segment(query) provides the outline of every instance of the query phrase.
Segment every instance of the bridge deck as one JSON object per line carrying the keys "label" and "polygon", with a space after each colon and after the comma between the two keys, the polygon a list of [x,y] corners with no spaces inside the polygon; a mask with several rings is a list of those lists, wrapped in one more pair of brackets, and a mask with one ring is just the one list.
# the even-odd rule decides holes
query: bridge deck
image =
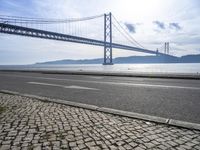
{"label": "bridge deck", "polygon": [[[85,44],[99,46],[104,46],[104,41],[97,40],[88,38],[81,37],[64,34],[53,32],[36,29],[24,27],[8,24],[4,23],[0,23],[0,33],[4,33],[16,35],[26,36],[40,38],[55,40],[57,40],[71,42]],[[112,47],[114,48],[127,50],[141,52],[143,53],[156,54],[170,56],[170,55],[162,53],[161,53],[151,50],[135,47],[124,45],[119,44],[115,43],[112,43]],[[108,42],[107,44],[109,44]]]}

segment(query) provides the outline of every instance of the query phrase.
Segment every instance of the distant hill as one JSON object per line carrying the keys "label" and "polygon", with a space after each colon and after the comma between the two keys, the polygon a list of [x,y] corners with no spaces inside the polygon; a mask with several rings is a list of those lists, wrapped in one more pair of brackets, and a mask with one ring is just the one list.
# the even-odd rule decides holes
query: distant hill
{"label": "distant hill", "polygon": [[[200,54],[196,55],[186,55],[181,57],[167,56],[134,56],[124,57],[120,57],[113,59],[113,61],[115,64],[128,63],[200,63]],[[102,64],[103,60],[103,58],[99,58],[95,59],[91,59],[75,60],[70,59],[62,60],[52,61],[37,63],[35,64],[53,64],[51,65],[58,64]]]}
{"label": "distant hill", "polygon": [[198,55],[190,55],[182,56],[180,59],[181,62],[188,63],[193,63],[200,62],[200,54]]}
{"label": "distant hill", "polygon": [[103,60],[102,58],[97,58],[99,59],[89,59],[77,60],[67,59],[63,60],[51,61],[39,63],[35,63],[38,64],[100,64],[104,61]]}
{"label": "distant hill", "polygon": [[177,57],[167,56],[130,56],[128,57],[119,57],[114,59],[113,62],[116,63],[174,63],[172,62],[176,63],[178,59]]}

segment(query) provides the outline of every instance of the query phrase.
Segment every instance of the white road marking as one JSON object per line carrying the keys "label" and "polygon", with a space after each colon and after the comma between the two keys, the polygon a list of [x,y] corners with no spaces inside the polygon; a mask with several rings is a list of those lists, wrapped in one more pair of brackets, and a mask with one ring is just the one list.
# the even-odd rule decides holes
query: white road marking
{"label": "white road marking", "polygon": [[196,87],[192,87],[178,86],[170,86],[166,85],[154,84],[142,84],[128,83],[112,83],[115,84],[127,85],[134,86],[148,87],[163,88],[170,88],[183,89],[187,89],[200,90],[200,88]]}
{"label": "white road marking", "polygon": [[65,88],[74,89],[90,90],[98,90],[100,89],[92,88],[85,87],[73,85],[69,86],[67,86],[56,84],[45,83],[39,82],[28,82],[26,83],[38,85],[52,86]]}
{"label": "white road marking", "polygon": [[143,84],[137,83],[133,83],[117,82],[112,82],[96,81],[88,81],[84,80],[68,79],[60,79],[56,78],[42,77],[27,76],[17,75],[5,75],[8,76],[22,77],[27,78],[44,79],[49,80],[66,81],[78,82],[87,83],[94,83],[101,84],[116,85],[131,86],[138,87],[138,86],[142,87],[161,88],[166,88],[183,89],[196,90],[200,90],[200,87],[196,87],[180,86],[174,86],[158,84],[151,84],[141,83]]}
{"label": "white road marking", "polygon": [[105,77],[98,77],[92,76],[88,76],[85,78],[97,79],[103,79]]}
{"label": "white road marking", "polygon": [[111,82],[95,81],[87,81],[83,80],[67,79],[63,79],[53,78],[49,78],[41,77],[42,79],[53,80],[63,80],[77,82],[92,83],[104,84],[113,85],[117,85],[130,86],[139,87],[137,86],[144,87],[160,88],[166,88],[170,89],[168,88],[183,89],[189,89],[196,90],[200,90],[200,88],[198,87],[194,87],[178,86],[172,86],[157,84],[145,84],[133,83],[129,83],[115,82]]}

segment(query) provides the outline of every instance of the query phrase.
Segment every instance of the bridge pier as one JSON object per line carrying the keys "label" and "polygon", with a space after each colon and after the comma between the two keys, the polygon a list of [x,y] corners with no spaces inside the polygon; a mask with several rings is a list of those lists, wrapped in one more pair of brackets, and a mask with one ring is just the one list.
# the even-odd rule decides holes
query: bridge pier
{"label": "bridge pier", "polygon": [[104,14],[104,61],[103,65],[113,65],[112,58],[112,17],[111,13],[107,14]]}

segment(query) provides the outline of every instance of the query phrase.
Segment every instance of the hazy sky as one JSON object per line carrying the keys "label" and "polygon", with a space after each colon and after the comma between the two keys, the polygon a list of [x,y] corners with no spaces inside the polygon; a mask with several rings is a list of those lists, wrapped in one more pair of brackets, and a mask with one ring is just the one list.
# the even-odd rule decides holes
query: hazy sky
{"label": "hazy sky", "polygon": [[[0,15],[23,16],[29,17],[52,18],[75,18],[91,16],[111,12],[123,25],[127,27],[127,31],[146,48],[154,50],[161,47],[166,42],[170,42],[170,54],[179,56],[187,54],[195,54],[200,53],[200,1],[198,0],[0,0]],[[13,36],[5,34],[0,34],[0,65],[9,64],[28,64],[52,60],[65,59],[80,59],[99,58],[103,57],[103,47],[97,47],[72,43],[26,37],[18,36]],[[123,56],[136,55],[141,54],[133,52],[121,50],[114,50],[114,57]]]}

